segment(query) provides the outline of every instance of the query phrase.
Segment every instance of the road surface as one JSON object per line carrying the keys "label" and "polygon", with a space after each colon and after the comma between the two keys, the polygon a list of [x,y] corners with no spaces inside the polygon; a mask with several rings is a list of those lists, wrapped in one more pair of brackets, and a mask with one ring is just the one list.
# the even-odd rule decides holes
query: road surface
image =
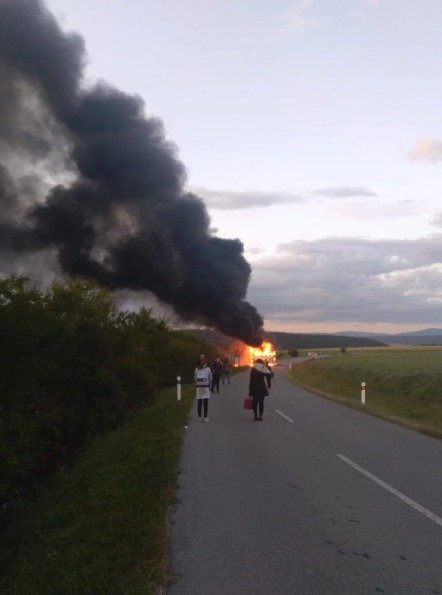
{"label": "road surface", "polygon": [[241,408],[247,392],[249,372],[233,377],[231,386],[221,386],[221,392],[209,400],[209,423],[199,422],[193,409],[184,440],[177,503],[171,515],[171,568],[173,583],[169,589],[170,595],[265,594],[356,594],[381,593],[442,595],[442,442],[348,408],[309,393],[289,381],[286,367],[276,367],[270,396],[265,399],[264,421],[256,422],[250,412]]}

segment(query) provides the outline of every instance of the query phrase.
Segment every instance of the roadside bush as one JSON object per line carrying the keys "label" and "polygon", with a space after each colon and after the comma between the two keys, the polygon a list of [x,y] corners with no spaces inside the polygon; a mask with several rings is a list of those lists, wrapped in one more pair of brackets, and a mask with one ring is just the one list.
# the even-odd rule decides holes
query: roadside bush
{"label": "roadside bush", "polygon": [[65,465],[90,438],[124,422],[133,410],[153,402],[160,388],[174,384],[177,374],[190,376],[195,362],[203,346],[198,340],[172,331],[164,320],[156,320],[146,308],[135,313],[119,312],[109,292],[86,282],[57,283],[45,291],[32,286],[25,278],[9,277],[0,280],[0,355],[2,366],[0,383],[0,505],[11,509],[21,496],[36,488],[44,477]]}

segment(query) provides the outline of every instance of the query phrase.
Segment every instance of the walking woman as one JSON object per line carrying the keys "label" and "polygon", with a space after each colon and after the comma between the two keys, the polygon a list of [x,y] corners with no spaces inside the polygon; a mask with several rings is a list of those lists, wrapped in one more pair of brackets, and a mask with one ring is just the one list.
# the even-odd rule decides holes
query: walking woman
{"label": "walking woman", "polygon": [[262,418],[264,410],[264,397],[269,395],[268,391],[266,381],[271,372],[264,364],[262,359],[257,359],[250,373],[249,388],[249,394],[253,400],[253,404],[254,420],[262,421]]}
{"label": "walking woman", "polygon": [[[210,395],[210,390],[212,379],[211,371],[205,359],[201,359],[195,371],[196,397],[197,401],[198,420],[209,421],[208,414],[208,403]],[[202,409],[204,417],[202,419]]]}

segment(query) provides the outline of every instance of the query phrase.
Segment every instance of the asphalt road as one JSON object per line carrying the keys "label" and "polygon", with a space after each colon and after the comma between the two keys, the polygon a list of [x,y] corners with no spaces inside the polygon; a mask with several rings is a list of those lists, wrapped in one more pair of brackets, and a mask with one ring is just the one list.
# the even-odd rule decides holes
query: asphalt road
{"label": "asphalt road", "polygon": [[183,448],[178,501],[171,515],[171,571],[175,579],[169,590],[170,595],[265,594],[356,594],[381,593],[442,595],[442,442],[320,398],[292,384],[287,377],[286,368],[276,367],[270,396],[265,399],[264,421],[254,422],[251,413],[242,409],[242,402],[247,393],[248,372],[235,376],[231,386],[221,387],[221,393],[212,397],[209,404],[210,423],[198,422],[194,410],[190,417]]}

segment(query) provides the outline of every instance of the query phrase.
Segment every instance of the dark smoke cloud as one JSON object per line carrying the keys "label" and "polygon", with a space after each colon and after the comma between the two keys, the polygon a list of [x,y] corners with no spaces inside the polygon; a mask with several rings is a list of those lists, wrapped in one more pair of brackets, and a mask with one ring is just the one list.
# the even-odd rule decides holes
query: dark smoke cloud
{"label": "dark smoke cloud", "polygon": [[[186,177],[185,169],[176,157],[175,147],[166,140],[161,120],[144,116],[144,103],[139,97],[128,95],[104,83],[85,90],[83,83],[84,43],[79,35],[62,33],[54,18],[38,0],[0,0],[0,223],[0,252],[18,254],[55,250],[62,270],[71,275],[93,278],[106,287],[152,291],[158,298],[172,305],[183,318],[200,320],[250,344],[260,344],[262,339],[262,319],[255,308],[245,300],[251,269],[244,256],[240,240],[226,240],[211,236],[206,208],[201,199],[183,190]],[[25,163],[31,172],[23,173]],[[51,182],[55,176],[60,183]]]}

